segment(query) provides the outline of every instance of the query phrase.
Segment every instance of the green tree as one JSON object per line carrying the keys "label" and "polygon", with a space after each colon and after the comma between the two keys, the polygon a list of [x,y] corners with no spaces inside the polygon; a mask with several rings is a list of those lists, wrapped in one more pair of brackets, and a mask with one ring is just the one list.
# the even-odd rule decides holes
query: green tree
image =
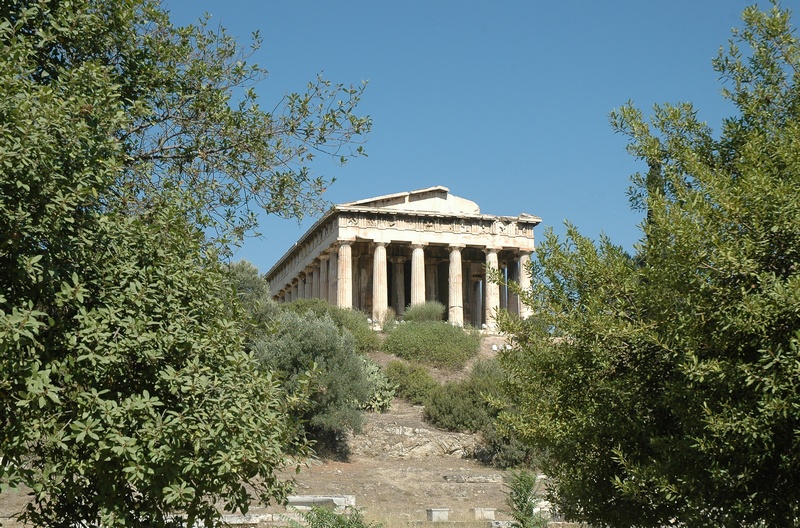
{"label": "green tree", "polygon": [[615,129],[629,136],[631,153],[646,163],[647,172],[633,176],[632,204],[646,212],[642,240],[633,258],[604,238],[595,244],[570,227],[563,241],[549,234],[539,249],[533,289],[521,294],[546,325],[526,325],[506,317],[503,328],[512,333],[516,346],[501,357],[509,382],[508,394],[513,404],[505,419],[528,441],[549,454],[544,469],[555,485],[552,499],[566,516],[603,526],[797,526],[800,522],[800,239],[800,84],[800,46],[787,13],[776,4],[765,13],[752,6],[743,12],[744,25],[712,64],[726,85],[723,94],[737,110],[716,135],[698,119],[691,104],[656,106],[649,120],[630,103],[611,115]]}
{"label": "green tree", "polygon": [[[217,524],[217,501],[230,510],[246,510],[252,497],[282,500],[289,486],[275,478],[275,471],[286,464],[286,451],[304,452],[291,416],[304,405],[302,393],[287,395],[270,374],[261,372],[243,344],[237,305],[232,299],[216,252],[254,227],[253,204],[276,214],[294,215],[315,198],[323,181],[311,178],[303,166],[317,146],[341,147],[369,124],[351,113],[360,91],[347,89],[342,104],[327,105],[338,89],[321,80],[305,95],[289,96],[277,115],[260,111],[253,91],[242,91],[261,71],[245,63],[234,40],[203,27],[175,28],[155,2],[99,0],[89,2],[15,1],[0,3],[0,270],[0,483],[31,487],[33,499],[23,514],[38,526]],[[213,243],[205,236],[217,229]]]}

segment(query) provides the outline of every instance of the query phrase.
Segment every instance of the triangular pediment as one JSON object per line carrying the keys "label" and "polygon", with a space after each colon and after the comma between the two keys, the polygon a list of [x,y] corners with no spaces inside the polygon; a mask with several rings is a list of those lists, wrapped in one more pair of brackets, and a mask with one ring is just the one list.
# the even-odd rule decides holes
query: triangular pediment
{"label": "triangular pediment", "polygon": [[476,202],[449,194],[449,189],[443,186],[436,186],[423,189],[386,195],[340,204],[340,207],[347,208],[351,207],[356,208],[417,212],[424,211],[445,214],[480,214],[480,209]]}

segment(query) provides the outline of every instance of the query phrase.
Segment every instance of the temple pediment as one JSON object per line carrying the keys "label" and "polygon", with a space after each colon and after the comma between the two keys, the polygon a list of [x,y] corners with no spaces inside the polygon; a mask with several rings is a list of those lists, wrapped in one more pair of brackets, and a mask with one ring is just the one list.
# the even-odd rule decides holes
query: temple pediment
{"label": "temple pediment", "polygon": [[354,208],[367,209],[415,212],[429,212],[442,214],[473,215],[480,214],[480,209],[476,202],[449,194],[449,189],[443,186],[436,186],[423,189],[386,195],[340,204],[339,209]]}

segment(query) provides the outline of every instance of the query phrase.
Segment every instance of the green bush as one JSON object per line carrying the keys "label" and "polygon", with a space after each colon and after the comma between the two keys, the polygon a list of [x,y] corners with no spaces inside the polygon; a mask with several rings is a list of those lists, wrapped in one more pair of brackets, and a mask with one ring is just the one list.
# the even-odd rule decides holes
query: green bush
{"label": "green bush", "polygon": [[300,514],[304,522],[290,521],[291,528],[381,528],[383,525],[379,523],[371,523],[365,520],[360,511],[356,509],[352,510],[345,514],[337,513],[322,507],[312,507],[312,509]]}
{"label": "green bush", "polygon": [[420,322],[407,322],[397,325],[388,335],[383,345],[384,351],[410,361],[426,364],[430,366],[457,370],[463,368],[467,361],[477,354],[480,344],[480,335],[475,331],[469,331],[449,324],[445,322],[422,321]]}
{"label": "green bush", "polygon": [[378,336],[371,328],[366,315],[359,311],[337,307],[319,299],[300,299],[284,305],[287,309],[300,314],[311,312],[319,316],[326,314],[333,320],[340,329],[346,329],[354,336],[357,350],[361,353],[371,352],[380,349],[380,340]]}
{"label": "green bush", "polygon": [[459,432],[481,432],[482,442],[472,454],[474,458],[487,465],[503,468],[531,465],[534,461],[534,452],[514,436],[497,428],[496,420],[499,410],[490,402],[498,402],[502,397],[502,385],[504,381],[504,374],[496,361],[487,360],[476,363],[469,377],[465,380],[449,382],[436,387],[429,395],[425,408],[425,419],[432,424],[443,429]]}
{"label": "green bush", "polygon": [[512,524],[513,528],[545,528],[548,524],[548,518],[539,509],[543,488],[542,483],[536,475],[525,470],[518,472],[512,472],[506,486],[508,491],[507,504],[510,508],[510,515],[514,520]]}
{"label": "green bush", "polygon": [[392,383],[376,363],[370,359],[365,357],[363,359],[368,380],[373,389],[373,393],[369,400],[362,405],[362,408],[369,411],[381,413],[389,409],[396,393],[396,385]]}
{"label": "green bush", "polygon": [[493,361],[487,360],[478,362],[467,379],[459,381],[452,381],[438,387],[431,393],[425,408],[425,419],[440,428],[457,432],[478,432],[489,428],[494,420],[494,413],[486,399],[498,394],[502,375],[498,365]]}
{"label": "green bush", "polygon": [[443,321],[446,308],[442,303],[435,301],[429,301],[424,303],[410,306],[406,309],[403,315],[403,320],[409,322],[434,321]]}
{"label": "green bush", "polygon": [[436,389],[439,385],[437,381],[430,375],[425,367],[417,364],[411,364],[401,361],[395,360],[388,363],[385,368],[385,373],[390,383],[396,386],[396,395],[415,405],[424,405],[432,391]]}
{"label": "green bush", "polygon": [[[308,312],[302,315],[289,311],[282,311],[270,322],[271,332],[267,333],[253,343],[253,353],[264,369],[273,371],[282,378],[288,390],[301,393],[308,390],[312,392],[311,403],[301,418],[307,425],[307,431],[312,438],[323,444],[335,444],[340,441],[345,431],[359,431],[362,423],[362,408],[374,394],[375,388],[371,382],[363,356],[356,352],[354,337],[348,332],[340,332],[339,328],[327,314],[320,316]],[[322,447],[339,449],[340,445],[325,445]],[[307,384],[311,372],[311,385]]]}

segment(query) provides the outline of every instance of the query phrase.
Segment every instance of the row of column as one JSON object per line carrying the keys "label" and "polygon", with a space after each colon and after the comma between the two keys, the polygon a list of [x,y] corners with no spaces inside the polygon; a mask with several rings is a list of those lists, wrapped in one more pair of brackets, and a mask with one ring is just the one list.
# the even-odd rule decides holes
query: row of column
{"label": "row of column", "polygon": [[[343,308],[353,308],[352,247],[349,242],[341,242],[324,253],[284,290],[279,298],[287,302],[302,298],[319,298]],[[461,252],[465,245],[450,245],[449,249],[448,318],[452,325],[464,326],[463,293],[463,272]],[[379,242],[374,245],[372,291],[373,320],[382,321],[388,308],[388,287],[386,243]],[[433,284],[433,277],[426,277],[424,244],[412,245],[411,266],[411,306],[426,302],[426,283]],[[495,328],[495,312],[501,304],[499,284],[486,280],[485,301],[484,305],[486,325],[491,329]],[[395,257],[390,259],[393,265],[394,289],[397,296],[398,312],[402,313],[405,303],[404,257]],[[528,266],[531,254],[523,252],[520,257],[518,282],[524,286],[530,285]],[[497,248],[486,248],[486,268],[499,269]],[[522,317],[528,314],[520,313]]]}

